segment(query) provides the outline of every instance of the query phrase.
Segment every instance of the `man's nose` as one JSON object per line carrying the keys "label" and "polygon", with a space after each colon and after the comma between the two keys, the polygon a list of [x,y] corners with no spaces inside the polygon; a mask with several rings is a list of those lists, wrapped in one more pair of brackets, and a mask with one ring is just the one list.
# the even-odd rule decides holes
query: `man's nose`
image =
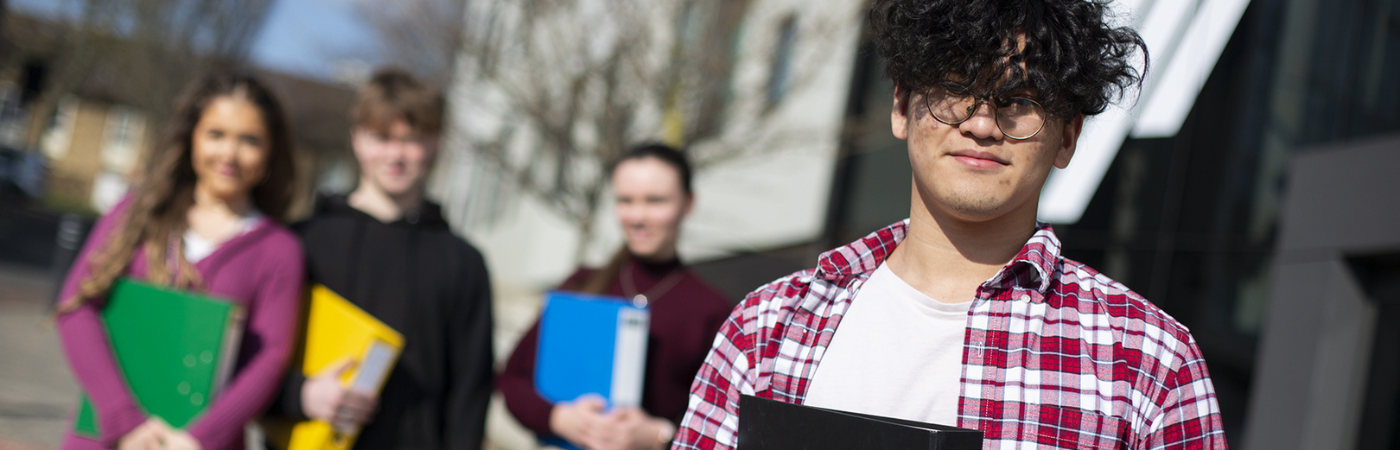
{"label": "man's nose", "polygon": [[998,140],[1003,136],[997,123],[996,117],[997,111],[989,101],[979,101],[976,105],[971,117],[958,126],[961,131],[979,139],[991,139]]}
{"label": "man's nose", "polygon": [[404,141],[395,139],[386,142],[384,147],[386,156],[396,160],[404,158],[407,152],[407,148],[408,144]]}

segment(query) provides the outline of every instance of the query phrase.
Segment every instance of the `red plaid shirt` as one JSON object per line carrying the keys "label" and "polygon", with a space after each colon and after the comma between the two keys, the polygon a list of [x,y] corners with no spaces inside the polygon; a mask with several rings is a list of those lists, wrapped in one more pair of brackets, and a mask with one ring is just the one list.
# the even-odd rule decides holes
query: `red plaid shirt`
{"label": "red plaid shirt", "polygon": [[[964,347],[957,426],[984,431],[984,449],[1226,449],[1219,410],[1204,361],[1187,329],[1141,296],[1083,264],[1060,257],[1060,244],[1048,225],[1038,224],[1037,231],[1013,260],[979,288],[969,312]],[[691,389],[690,405],[676,436],[673,449],[731,449],[736,447],[741,393],[803,404],[811,379],[844,314],[864,282],[904,238],[908,221],[897,223],[820,256],[817,267],[782,278],[751,293],[724,324]]]}

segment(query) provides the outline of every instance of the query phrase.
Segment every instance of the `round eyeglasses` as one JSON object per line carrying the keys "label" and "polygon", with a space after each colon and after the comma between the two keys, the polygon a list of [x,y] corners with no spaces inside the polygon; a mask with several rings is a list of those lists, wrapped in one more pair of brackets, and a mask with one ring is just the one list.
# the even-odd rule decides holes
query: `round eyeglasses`
{"label": "round eyeglasses", "polygon": [[956,126],[970,119],[980,107],[981,103],[986,102],[990,107],[995,117],[998,128],[1008,139],[1023,140],[1033,137],[1041,131],[1045,122],[1044,111],[1040,104],[1028,98],[1018,97],[995,101],[970,95],[959,95],[940,88],[935,88],[925,96],[924,103],[929,113],[938,121],[949,125]]}

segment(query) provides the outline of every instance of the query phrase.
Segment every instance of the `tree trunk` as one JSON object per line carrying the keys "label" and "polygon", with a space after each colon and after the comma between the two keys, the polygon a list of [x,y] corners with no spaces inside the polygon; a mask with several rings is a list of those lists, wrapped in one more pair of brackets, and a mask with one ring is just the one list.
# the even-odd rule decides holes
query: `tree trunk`
{"label": "tree trunk", "polygon": [[595,210],[590,208],[582,220],[578,225],[579,240],[576,246],[573,259],[576,266],[582,264],[589,243],[593,234]]}

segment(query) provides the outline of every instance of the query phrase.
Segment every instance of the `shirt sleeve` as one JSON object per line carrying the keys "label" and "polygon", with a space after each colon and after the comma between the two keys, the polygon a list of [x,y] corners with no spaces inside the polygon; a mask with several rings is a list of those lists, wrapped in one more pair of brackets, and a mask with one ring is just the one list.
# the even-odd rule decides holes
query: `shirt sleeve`
{"label": "shirt sleeve", "polygon": [[752,321],[743,315],[747,308],[736,308],[721,327],[710,351],[696,376],[691,388],[688,408],[678,429],[671,449],[730,450],[737,446],[740,394],[753,394],[757,373],[751,359],[754,354],[754,333],[746,325]]}
{"label": "shirt sleeve", "polygon": [[1166,394],[1155,416],[1150,420],[1146,435],[1140,441],[1139,449],[1196,449],[1223,450],[1227,448],[1220,411],[1204,360],[1194,340],[1186,342],[1182,366],[1168,375],[1165,380]]}
{"label": "shirt sleeve", "polygon": [[[538,436],[554,436],[549,424],[553,408],[553,404],[539,394],[534,384],[535,362],[537,355],[539,325],[538,318],[516,345],[496,383],[496,387],[501,393],[508,410],[519,422]],[[595,272],[581,267],[558,287],[562,290],[576,289]]]}
{"label": "shirt sleeve", "polygon": [[298,421],[303,421],[309,419],[305,414],[301,400],[301,392],[307,380],[296,361],[292,361],[281,382],[278,392],[268,410],[268,414]]}
{"label": "shirt sleeve", "polygon": [[[146,416],[136,403],[114,357],[106,331],[100,317],[100,307],[106,300],[105,296],[91,299],[75,311],[60,315],[56,321],[64,352],[75,378],[93,405],[101,431],[99,439],[104,445],[115,446],[121,438],[146,420]],[[123,201],[96,223],[64,282],[59,299],[63,304],[74,299],[80,283],[91,274],[90,258],[110,240],[119,219],[129,204],[129,199]]]}
{"label": "shirt sleeve", "polygon": [[276,243],[277,256],[265,262],[261,270],[257,270],[261,284],[253,301],[249,303],[249,318],[244,331],[243,344],[258,341],[259,347],[211,404],[205,415],[196,420],[187,430],[205,449],[226,448],[244,433],[243,425],[258,416],[268,404],[278,389],[293,348],[301,298],[303,294],[304,266],[300,243],[294,239]]}
{"label": "shirt sleeve", "polygon": [[[307,379],[302,369],[305,350],[306,328],[310,305],[303,301],[299,306],[299,315],[296,326],[292,358],[289,362],[279,387],[268,408],[267,415],[295,421],[309,420],[304,411],[301,394]],[[303,243],[302,254],[307,279],[303,281],[303,288],[311,285],[311,266],[309,245],[306,241],[309,224],[305,221],[291,225],[291,229]]]}
{"label": "shirt sleeve", "polygon": [[490,279],[484,262],[479,253],[471,250],[468,262],[469,269],[463,281],[466,285],[465,294],[453,308],[449,330],[450,385],[447,394],[444,443],[446,448],[475,450],[481,448],[484,439],[486,419],[493,383],[492,317]]}

